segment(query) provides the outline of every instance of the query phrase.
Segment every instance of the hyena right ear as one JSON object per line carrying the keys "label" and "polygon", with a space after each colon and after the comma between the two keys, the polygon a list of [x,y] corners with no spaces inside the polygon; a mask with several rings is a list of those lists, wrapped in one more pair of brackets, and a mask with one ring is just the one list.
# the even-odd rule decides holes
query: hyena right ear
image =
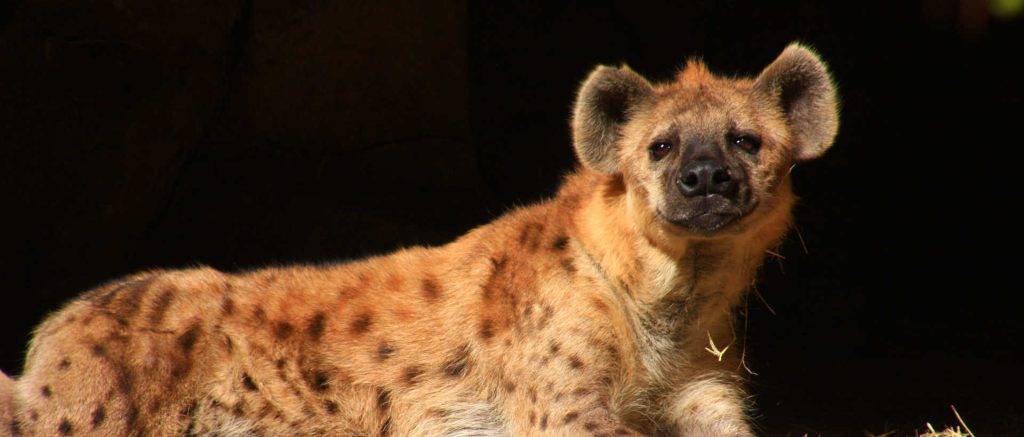
{"label": "hyena right ear", "polygon": [[653,93],[653,87],[647,80],[623,64],[620,68],[600,66],[591,72],[580,88],[576,100],[572,123],[575,150],[581,162],[590,169],[605,173],[617,173],[619,168],[618,155],[616,149],[622,127],[636,106],[646,101]]}

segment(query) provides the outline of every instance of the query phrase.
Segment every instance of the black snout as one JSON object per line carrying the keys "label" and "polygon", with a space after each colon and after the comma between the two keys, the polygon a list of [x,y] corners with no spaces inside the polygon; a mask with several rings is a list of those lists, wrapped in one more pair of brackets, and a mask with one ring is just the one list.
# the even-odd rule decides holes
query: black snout
{"label": "black snout", "polygon": [[726,197],[731,197],[736,193],[737,184],[729,169],[717,160],[699,160],[687,164],[683,169],[677,183],[683,195],[687,197],[706,196],[716,194]]}

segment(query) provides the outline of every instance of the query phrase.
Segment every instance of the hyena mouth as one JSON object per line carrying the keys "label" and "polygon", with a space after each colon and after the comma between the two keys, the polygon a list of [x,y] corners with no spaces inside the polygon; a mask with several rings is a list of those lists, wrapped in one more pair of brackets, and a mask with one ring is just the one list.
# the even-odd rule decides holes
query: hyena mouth
{"label": "hyena mouth", "polygon": [[707,234],[714,233],[725,228],[746,216],[755,206],[753,202],[737,202],[718,196],[709,196],[692,201],[681,214],[661,214],[664,219],[673,225],[687,230]]}
{"label": "hyena mouth", "polygon": [[741,216],[737,213],[725,213],[703,212],[680,219],[670,220],[672,224],[685,229],[705,233],[712,233],[721,230]]}

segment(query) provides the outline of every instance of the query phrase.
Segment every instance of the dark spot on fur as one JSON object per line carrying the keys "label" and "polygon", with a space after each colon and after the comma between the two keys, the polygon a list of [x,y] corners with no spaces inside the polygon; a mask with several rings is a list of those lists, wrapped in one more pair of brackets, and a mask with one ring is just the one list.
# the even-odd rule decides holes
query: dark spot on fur
{"label": "dark spot on fur", "polygon": [[620,353],[618,348],[614,345],[609,344],[605,346],[605,351],[609,354],[610,358],[614,361],[620,361],[621,359]]}
{"label": "dark spot on fur", "polygon": [[528,390],[528,395],[532,404],[537,402],[537,396],[536,391],[534,387],[530,387]]}
{"label": "dark spot on fur", "polygon": [[614,430],[614,434],[617,435],[628,435],[632,434],[626,429],[622,428],[618,428]]}
{"label": "dark spot on fur", "polygon": [[423,369],[419,366],[411,366],[406,368],[403,372],[403,378],[404,382],[408,385],[413,385],[417,382],[417,378],[423,374]]}
{"label": "dark spot on fur", "polygon": [[32,421],[37,421],[39,417],[37,411],[33,409],[29,413],[31,422]]}
{"label": "dark spot on fur", "polygon": [[242,379],[243,387],[247,390],[251,391],[255,391],[258,389],[256,385],[251,377],[248,373],[242,373]]}
{"label": "dark spot on fur", "polygon": [[253,312],[253,317],[259,322],[265,322],[267,318],[266,313],[263,309],[262,307],[256,306]]}
{"label": "dark spot on fur", "polygon": [[489,319],[484,319],[481,323],[479,334],[480,337],[485,340],[490,340],[494,335],[493,326],[493,322]]}
{"label": "dark spot on fur", "polygon": [[567,237],[563,235],[558,235],[552,243],[552,249],[556,251],[561,251],[565,249],[567,245],[568,241]]}
{"label": "dark spot on fur", "polygon": [[274,333],[275,337],[279,340],[285,340],[290,336],[293,331],[293,327],[290,323],[286,322],[279,322],[275,324]]}
{"label": "dark spot on fur", "polygon": [[197,406],[198,404],[196,400],[192,400],[192,401],[180,410],[179,415],[183,417],[187,417],[189,421],[188,427],[185,433],[186,436],[191,436],[196,435],[195,429],[196,425],[196,419],[195,415]]}
{"label": "dark spot on fur", "polygon": [[233,314],[235,310],[235,304],[233,299],[229,296],[225,296],[221,303],[222,315],[229,316]]}
{"label": "dark spot on fur", "polygon": [[137,406],[133,403],[134,404],[129,405],[128,409],[126,413],[126,419],[129,429],[134,428],[138,420],[139,410]]}
{"label": "dark spot on fur", "polygon": [[52,391],[50,386],[48,385],[44,385],[46,386],[41,387],[40,392],[42,396],[48,398],[52,396]]}
{"label": "dark spot on fur", "polygon": [[521,246],[532,252],[536,250],[540,244],[541,236],[543,232],[543,225],[539,223],[528,222],[523,227],[519,235],[518,240]]}
{"label": "dark spot on fur", "polygon": [[324,408],[327,413],[333,415],[337,413],[339,408],[337,403],[333,401],[329,400],[328,400],[324,402]]}
{"label": "dark spot on fur", "polygon": [[283,369],[286,364],[286,360],[282,358],[280,358],[275,361],[275,366],[278,370]]}
{"label": "dark spot on fur", "polygon": [[546,411],[542,417],[541,417],[540,421],[539,426],[541,430],[545,430],[547,428],[547,424],[549,416],[549,415]]}
{"label": "dark spot on fur", "polygon": [[598,427],[597,424],[588,421],[584,424],[584,428],[588,431],[594,432]]}
{"label": "dark spot on fur", "polygon": [[576,274],[576,268],[571,258],[565,258],[561,260],[562,267],[568,274]]}
{"label": "dark spot on fur", "polygon": [[605,302],[600,299],[596,297],[592,297],[591,302],[596,309],[601,312],[606,314],[610,311],[608,306]]}
{"label": "dark spot on fur", "polygon": [[185,360],[180,361],[176,362],[172,365],[171,374],[173,379],[179,379],[185,376],[191,369],[191,361]]}
{"label": "dark spot on fur", "polygon": [[69,420],[65,418],[60,423],[58,427],[58,431],[61,435],[65,435],[65,436],[73,434],[73,429],[72,425]]}
{"label": "dark spot on fur", "polygon": [[90,347],[91,353],[95,356],[100,357],[104,357],[106,354],[106,348],[101,344],[95,343]]}
{"label": "dark spot on fur", "polygon": [[244,415],[244,410],[243,401],[238,401],[232,408],[232,414],[236,416],[237,417],[243,417]]}
{"label": "dark spot on fur", "polygon": [[560,347],[558,343],[556,342],[551,342],[549,348],[550,354],[552,355],[556,355],[559,353]]}
{"label": "dark spot on fur", "polygon": [[468,361],[469,357],[469,345],[462,345],[456,352],[454,356],[443,365],[442,370],[445,375],[452,377],[460,377],[465,374],[469,363]]}
{"label": "dark spot on fur", "polygon": [[379,346],[377,350],[377,355],[380,360],[385,360],[391,357],[394,352],[394,348],[390,344],[386,342],[382,342]]}
{"label": "dark spot on fur", "polygon": [[139,310],[141,306],[140,304],[145,293],[149,288],[152,282],[152,278],[142,281],[135,283],[123,293],[121,298],[118,303],[118,307],[125,317],[130,318],[134,316]]}
{"label": "dark spot on fur", "polygon": [[309,336],[314,340],[319,340],[323,334],[325,329],[326,321],[326,315],[322,312],[317,312],[311,319],[308,326],[307,331]]}
{"label": "dark spot on fur", "polygon": [[511,393],[509,394],[514,393],[516,388],[516,384],[510,381],[506,382],[504,387],[506,391],[506,392]]}
{"label": "dark spot on fur", "polygon": [[553,311],[549,305],[544,305],[543,312],[537,322],[538,329],[544,329],[549,321],[553,315]]}
{"label": "dark spot on fur", "polygon": [[353,333],[357,335],[362,334],[368,332],[373,322],[372,314],[368,313],[364,313],[359,316],[352,322],[351,329]]}
{"label": "dark spot on fur", "polygon": [[345,286],[340,288],[337,294],[338,301],[339,300],[349,299],[359,294],[361,290],[354,286]]}
{"label": "dark spot on fur", "polygon": [[576,420],[579,416],[578,412],[572,411],[565,415],[564,419],[563,420],[563,424],[568,424]]}
{"label": "dark spot on fur", "polygon": [[21,436],[21,428],[19,423],[17,419],[12,419],[10,423],[9,424],[9,428],[11,436]]}
{"label": "dark spot on fur", "polygon": [[180,348],[187,353],[190,352],[197,342],[200,331],[200,327],[198,323],[193,323],[185,332],[178,337],[177,342]]}
{"label": "dark spot on fur", "polygon": [[422,284],[423,296],[429,301],[435,301],[440,298],[443,293],[440,286],[436,280],[432,278],[424,278]]}
{"label": "dark spot on fur", "polygon": [[173,299],[175,290],[171,288],[168,288],[161,293],[153,302],[152,308],[147,321],[153,326],[157,326],[161,324]]}
{"label": "dark spot on fur", "polygon": [[330,385],[329,376],[325,372],[319,371],[313,374],[310,384],[312,389],[318,392],[323,392],[329,389]]}
{"label": "dark spot on fur", "polygon": [[498,256],[494,256],[490,258],[492,265],[492,275],[504,269],[506,265],[508,260],[506,256],[502,255]]}
{"label": "dark spot on fur", "polygon": [[536,416],[534,411],[531,411],[529,415],[529,421],[531,426],[535,425],[536,423]]}
{"label": "dark spot on fur", "polygon": [[390,392],[383,388],[378,388],[377,393],[377,402],[378,408],[382,411],[387,410],[390,406],[391,401],[390,398]]}
{"label": "dark spot on fur", "polygon": [[580,369],[584,367],[583,363],[579,357],[575,355],[571,355],[568,359],[569,366],[574,369]]}
{"label": "dark spot on fur", "polygon": [[117,385],[119,392],[128,395],[132,390],[132,381],[133,377],[130,369],[123,365],[117,366]]}
{"label": "dark spot on fur", "polygon": [[382,437],[388,436],[391,430],[391,417],[386,417],[381,426],[380,434],[381,436]]}
{"label": "dark spot on fur", "polygon": [[70,364],[71,364],[69,359],[65,357],[59,362],[58,367],[61,370],[65,370],[69,368]]}
{"label": "dark spot on fur", "polygon": [[591,392],[588,389],[584,388],[578,388],[574,390],[573,390],[572,394],[577,397],[581,397],[585,396]]}

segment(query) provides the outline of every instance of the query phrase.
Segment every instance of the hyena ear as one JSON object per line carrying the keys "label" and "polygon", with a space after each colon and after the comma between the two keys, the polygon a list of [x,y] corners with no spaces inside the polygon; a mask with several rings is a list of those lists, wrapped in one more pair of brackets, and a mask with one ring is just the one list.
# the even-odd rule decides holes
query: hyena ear
{"label": "hyena ear", "polygon": [[838,130],[838,99],[833,81],[823,61],[811,50],[797,43],[791,43],[771,64],[762,71],[755,81],[754,88],[773,99],[781,107],[791,130],[791,141],[794,148],[795,159],[800,161],[814,159],[824,153],[832,144]]}
{"label": "hyena ear", "polygon": [[621,127],[627,120],[633,110],[652,96],[654,88],[647,80],[623,64],[620,68],[600,66],[593,70],[580,87],[575,104],[572,125],[575,151],[582,163],[593,170],[606,173],[618,173],[619,166],[616,148],[621,132]]}

